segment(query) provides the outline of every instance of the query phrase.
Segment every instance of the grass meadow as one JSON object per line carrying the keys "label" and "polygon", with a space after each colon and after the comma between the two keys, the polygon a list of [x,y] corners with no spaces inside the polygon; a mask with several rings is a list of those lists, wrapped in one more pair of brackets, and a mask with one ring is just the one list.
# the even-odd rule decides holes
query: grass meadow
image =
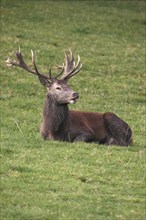
{"label": "grass meadow", "polygon": [[[145,7],[146,2],[139,0],[130,1],[126,0],[104,1],[79,1],[11,0],[0,0],[1,16],[1,51],[0,56],[1,70],[0,74],[1,86],[1,192],[1,220],[145,220],[145,210],[145,147],[146,143],[145,128],[145,80],[146,76],[145,67],[145,36],[146,32]],[[43,105],[46,91],[38,81],[37,77],[33,76],[18,68],[8,68],[5,64],[6,56],[14,57],[14,53],[20,45],[27,63],[31,63],[31,48],[35,51],[37,64],[42,72],[47,73],[50,64],[62,64],[64,57],[64,49],[72,48],[76,59],[79,53],[83,66],[81,72],[70,80],[71,87],[80,94],[80,98],[75,105],[70,105],[70,109],[105,112],[110,111],[114,112],[131,126],[133,133],[133,145],[129,147],[108,146],[84,143],[69,143],[53,141],[43,141],[39,134],[39,127],[41,122]]]}

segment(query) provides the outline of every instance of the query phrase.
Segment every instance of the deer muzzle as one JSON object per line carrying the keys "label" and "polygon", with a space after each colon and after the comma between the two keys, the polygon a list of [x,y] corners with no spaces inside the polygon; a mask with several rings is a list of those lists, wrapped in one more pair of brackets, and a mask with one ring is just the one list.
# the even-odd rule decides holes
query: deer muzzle
{"label": "deer muzzle", "polygon": [[79,97],[79,94],[74,92],[72,95],[72,96],[69,103],[74,104]]}

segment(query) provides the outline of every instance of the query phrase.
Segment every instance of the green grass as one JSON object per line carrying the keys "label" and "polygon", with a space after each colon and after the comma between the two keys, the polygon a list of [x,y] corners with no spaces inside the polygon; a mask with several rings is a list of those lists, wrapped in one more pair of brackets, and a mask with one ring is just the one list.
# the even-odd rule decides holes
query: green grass
{"label": "green grass", "polygon": [[[1,195],[1,220],[8,220],[81,220],[145,220],[145,177],[144,173],[145,165],[145,92],[145,28],[146,24],[145,17],[145,1],[45,1],[1,0],[1,79]],[[50,64],[62,64],[65,49],[72,48],[76,58],[79,53],[83,64],[83,70],[70,81],[70,85],[81,95],[76,105],[70,105],[70,108],[91,111],[98,111],[103,112],[112,111],[129,123],[133,131],[134,144],[130,147],[101,146],[96,144],[78,143],[48,142],[42,140],[39,134],[39,128],[45,95],[45,90],[39,83],[36,77],[30,75],[20,69],[6,67],[4,61],[8,56],[13,56],[13,51],[17,50],[20,44],[26,60],[30,63],[30,50],[34,49],[40,71],[47,72]]]}

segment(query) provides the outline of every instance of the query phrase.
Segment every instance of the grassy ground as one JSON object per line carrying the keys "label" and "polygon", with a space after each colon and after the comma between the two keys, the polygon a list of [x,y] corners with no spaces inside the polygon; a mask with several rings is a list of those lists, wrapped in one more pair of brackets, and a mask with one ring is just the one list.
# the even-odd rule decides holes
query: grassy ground
{"label": "grassy ground", "polygon": [[[1,220],[11,220],[68,220],[145,220],[145,186],[144,182],[145,152],[145,103],[144,92],[145,64],[144,60],[145,52],[144,44],[145,38],[145,1],[65,1],[1,0],[1,71],[1,175]],[[72,48],[75,55],[80,54],[84,68],[77,77],[72,78],[70,83],[74,90],[80,93],[80,98],[75,106],[70,104],[70,108],[92,111],[113,111],[130,124],[133,131],[134,142],[133,146],[126,148],[113,146],[109,147],[95,144],[78,143],[74,144],[58,142],[46,142],[41,139],[38,132],[45,94],[45,89],[41,86],[36,78],[16,68],[7,68],[4,63],[7,55],[12,56],[19,45],[24,53],[26,60],[30,62],[30,48],[36,52],[37,60],[40,69],[45,72],[50,64],[62,63],[64,49]]]}

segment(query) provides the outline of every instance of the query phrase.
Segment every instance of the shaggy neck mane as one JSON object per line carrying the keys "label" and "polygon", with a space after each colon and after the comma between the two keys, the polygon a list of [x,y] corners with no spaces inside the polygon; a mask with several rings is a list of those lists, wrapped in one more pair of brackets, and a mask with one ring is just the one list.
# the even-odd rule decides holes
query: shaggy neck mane
{"label": "shaggy neck mane", "polygon": [[[48,130],[53,134],[57,133],[61,129],[63,131],[65,128],[67,131],[68,127],[67,129],[68,114],[69,110],[67,104],[61,105],[56,102],[54,97],[52,95],[48,94],[46,99],[45,102],[43,114],[44,119],[48,128],[47,130]],[[63,128],[64,126],[64,129]]]}

